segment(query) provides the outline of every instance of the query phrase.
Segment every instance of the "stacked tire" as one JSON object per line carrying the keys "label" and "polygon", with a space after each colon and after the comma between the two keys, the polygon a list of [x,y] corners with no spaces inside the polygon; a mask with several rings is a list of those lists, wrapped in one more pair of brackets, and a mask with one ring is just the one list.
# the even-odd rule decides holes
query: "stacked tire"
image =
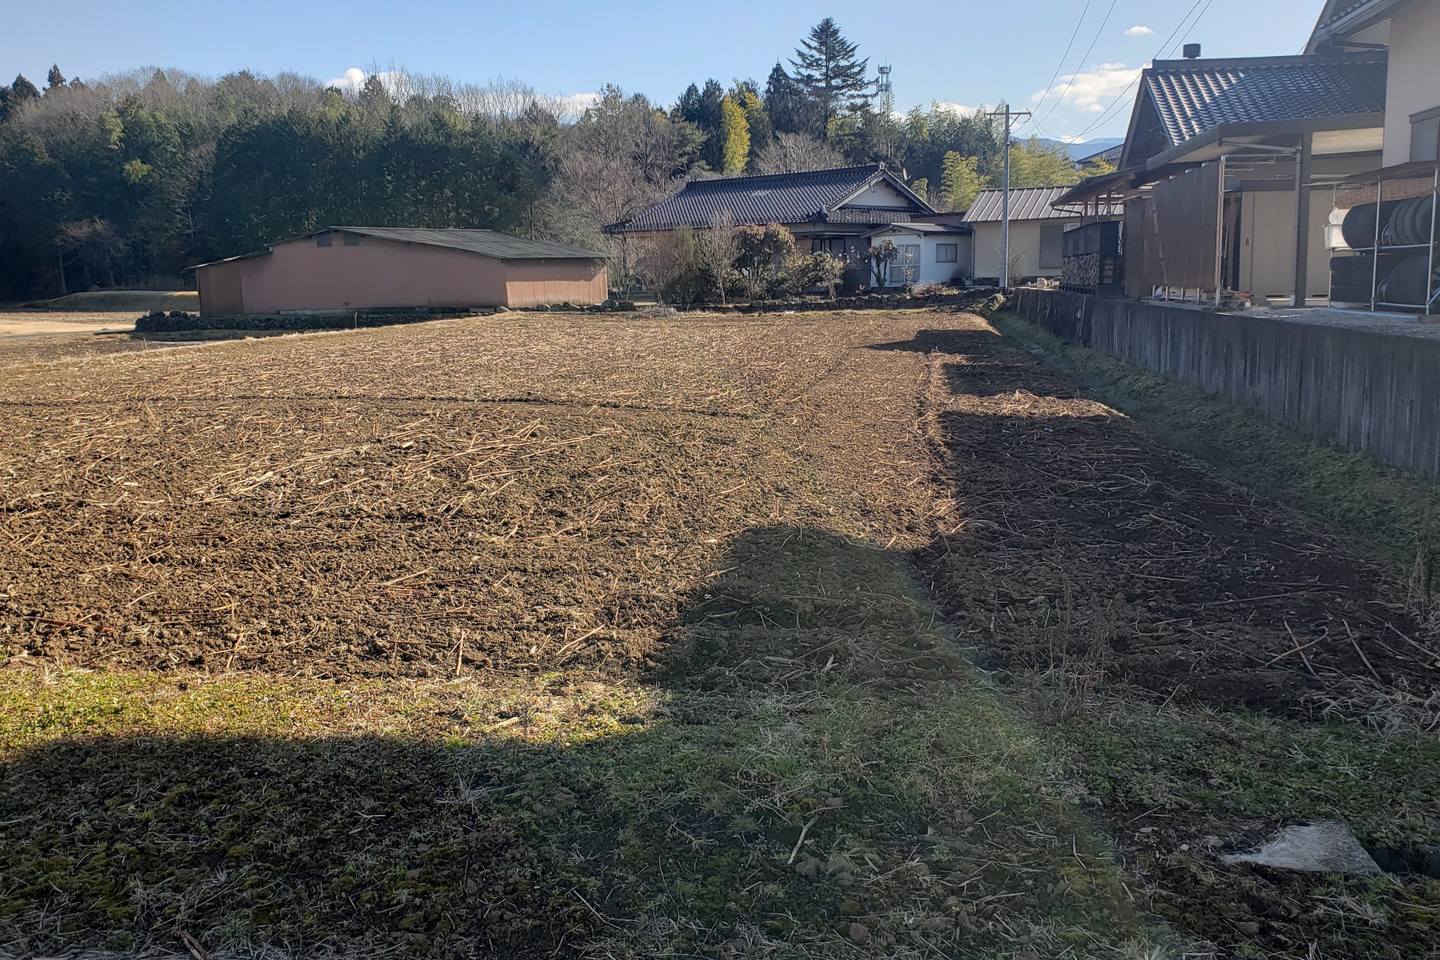
{"label": "stacked tire", "polygon": [[1368,303],[1371,299],[1374,257],[1363,256],[1335,257],[1331,259],[1331,284],[1330,297],[1332,302],[1357,303]]}
{"label": "stacked tire", "polygon": [[[1376,204],[1372,203],[1352,207],[1347,213],[1342,223],[1341,232],[1347,246],[1356,250],[1373,248],[1376,244],[1377,217]],[[1397,205],[1397,201],[1387,201],[1380,206],[1379,215],[1379,222],[1382,232],[1389,222]]]}
{"label": "stacked tire", "polygon": [[1418,306],[1425,305],[1427,290],[1440,290],[1440,269],[1436,270],[1433,279],[1427,279],[1430,275],[1431,259],[1428,253],[1423,252],[1404,258],[1385,275],[1377,290],[1377,301],[1388,304]]}
{"label": "stacked tire", "polygon": [[1432,220],[1434,213],[1434,196],[1426,196],[1399,201],[1395,204],[1382,234],[1382,246],[1408,246],[1427,245],[1431,242]]}
{"label": "stacked tire", "polygon": [[[1331,302],[1338,303],[1370,304],[1372,298],[1372,287],[1376,280],[1376,260],[1374,254],[1361,254],[1352,256],[1337,256],[1331,258]],[[1393,254],[1381,254],[1378,274],[1382,279],[1401,259]]]}

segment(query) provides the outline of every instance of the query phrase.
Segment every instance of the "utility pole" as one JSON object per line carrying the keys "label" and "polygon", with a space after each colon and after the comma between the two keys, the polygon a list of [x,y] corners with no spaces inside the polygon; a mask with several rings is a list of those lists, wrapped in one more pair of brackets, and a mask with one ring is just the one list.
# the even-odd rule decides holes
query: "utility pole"
{"label": "utility pole", "polygon": [[1013,118],[1033,116],[1030,111],[1012,111],[1007,103],[1003,111],[992,111],[989,116],[1003,116],[1005,121],[1003,153],[1002,224],[1002,256],[1000,286],[1002,291],[1009,289],[1010,231],[1010,193],[1011,127]]}

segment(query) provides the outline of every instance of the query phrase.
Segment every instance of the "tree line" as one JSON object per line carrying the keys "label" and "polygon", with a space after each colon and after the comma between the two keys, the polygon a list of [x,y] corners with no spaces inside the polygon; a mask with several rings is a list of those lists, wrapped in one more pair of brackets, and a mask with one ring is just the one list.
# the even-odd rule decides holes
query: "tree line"
{"label": "tree line", "polygon": [[[868,63],[832,20],[825,19],[765,79],[693,83],[669,105],[609,85],[580,116],[518,82],[470,84],[398,71],[372,71],[360,89],[337,89],[291,73],[267,77],[241,71],[213,80],[165,70],[137,71],[86,83],[51,68],[43,90],[22,76],[0,90],[0,301],[44,297],[92,287],[179,285],[188,265],[260,249],[269,243],[331,224],[489,228],[609,251],[604,225],[628,218],[694,177],[791,172],[882,161],[940,209],[963,210],[979,189],[998,181],[1003,136],[994,118],[935,105],[899,116],[868,75]],[[1012,182],[1017,186],[1075,182],[1080,176],[1061,148],[1034,140],[1015,145]]]}

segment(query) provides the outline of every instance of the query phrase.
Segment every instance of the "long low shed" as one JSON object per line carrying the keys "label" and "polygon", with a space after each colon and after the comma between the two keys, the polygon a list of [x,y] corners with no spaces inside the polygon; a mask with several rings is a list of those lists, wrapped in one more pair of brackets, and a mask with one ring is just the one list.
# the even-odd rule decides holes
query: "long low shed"
{"label": "long low shed", "polygon": [[270,314],[305,311],[332,311],[422,307],[464,308],[484,306],[528,307],[547,303],[594,304],[607,299],[608,283],[602,254],[558,242],[527,240],[488,230],[367,227],[331,227],[273,245],[266,251],[200,265],[195,268],[202,315]]}

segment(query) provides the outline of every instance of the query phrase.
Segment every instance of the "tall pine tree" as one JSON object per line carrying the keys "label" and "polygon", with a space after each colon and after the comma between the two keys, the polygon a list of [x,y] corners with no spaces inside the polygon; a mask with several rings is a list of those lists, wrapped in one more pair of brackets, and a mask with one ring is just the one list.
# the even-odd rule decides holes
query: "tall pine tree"
{"label": "tall pine tree", "polygon": [[11,87],[12,100],[16,102],[35,100],[40,97],[40,92],[29,80],[22,75],[17,76]]}
{"label": "tall pine tree", "polygon": [[790,61],[795,71],[794,78],[812,107],[818,135],[829,140],[831,123],[843,113],[859,111],[868,105],[870,85],[865,76],[868,59],[857,59],[857,45],[846,40],[834,20],[828,17],[811,29],[809,35],[796,50],[796,58]]}
{"label": "tall pine tree", "polygon": [[45,90],[47,93],[51,90],[65,86],[67,81],[56,64],[51,67],[47,75],[47,84]]}
{"label": "tall pine tree", "polygon": [[799,85],[785,70],[778,61],[767,78],[763,99],[765,108],[769,116],[775,133],[808,133],[811,129],[809,111],[804,92]]}

